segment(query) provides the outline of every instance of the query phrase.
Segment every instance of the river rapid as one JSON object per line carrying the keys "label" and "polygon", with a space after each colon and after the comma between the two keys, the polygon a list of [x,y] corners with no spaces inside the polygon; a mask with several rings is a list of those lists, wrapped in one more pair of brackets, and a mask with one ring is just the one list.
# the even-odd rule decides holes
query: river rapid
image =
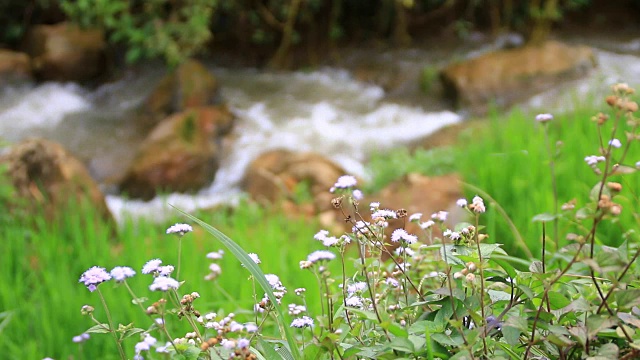
{"label": "river rapid", "polygon": [[[307,72],[267,72],[244,68],[224,68],[211,65],[211,69],[221,85],[223,97],[238,117],[232,139],[226,146],[221,166],[210,186],[193,195],[171,194],[146,202],[125,199],[117,195],[110,181],[116,173],[124,172],[144,134],[137,134],[131,121],[137,108],[162,76],[161,67],[150,66],[127,72],[117,81],[92,89],[69,83],[55,83],[27,84],[0,89],[0,138],[11,143],[31,137],[45,137],[61,143],[86,163],[91,173],[103,186],[109,206],[116,218],[146,216],[158,219],[172,210],[168,203],[187,211],[236,201],[242,195],[239,186],[248,163],[267,150],[279,148],[320,153],[344,167],[348,173],[367,179],[365,164],[370,154],[418,141],[444,126],[464,121],[466,109],[455,111],[445,102],[437,98],[420,95],[414,74],[409,91],[386,92],[381,86],[359,81],[345,68],[327,67]],[[618,44],[618,48],[596,49],[599,67],[583,78],[549,89],[526,100],[519,105],[532,112],[558,112],[580,104],[580,99],[597,99],[608,90],[606,86],[622,80],[636,86],[640,85],[640,39]],[[383,64],[387,61],[417,75],[424,66],[442,66],[451,55],[413,49],[370,54]],[[465,50],[465,57],[491,49],[494,44],[484,44]]]}

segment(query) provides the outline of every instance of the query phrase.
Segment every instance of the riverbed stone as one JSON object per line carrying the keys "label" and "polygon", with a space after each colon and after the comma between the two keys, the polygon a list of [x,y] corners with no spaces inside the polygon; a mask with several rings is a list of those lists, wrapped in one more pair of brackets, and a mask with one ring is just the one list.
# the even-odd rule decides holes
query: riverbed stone
{"label": "riverbed stone", "polygon": [[10,147],[0,158],[0,165],[6,166],[6,172],[9,181],[13,186],[17,197],[12,200],[11,208],[17,213],[32,214],[36,211],[43,210],[49,219],[54,219],[65,211],[81,209],[80,205],[89,205],[106,221],[113,222],[113,218],[108,208],[103,194],[83,163],[60,144],[46,139],[29,139]]}
{"label": "riverbed stone", "polygon": [[220,105],[222,102],[217,80],[214,76],[203,64],[196,60],[191,59],[184,62],[180,66],[160,80],[160,81],[144,102],[143,107],[144,122],[150,126],[154,126],[158,122],[171,114],[183,111],[190,108],[216,105]]}
{"label": "riverbed stone", "polygon": [[6,49],[0,49],[0,86],[8,83],[12,83],[31,80],[32,74],[30,59],[26,53],[8,50]]}
{"label": "riverbed stone", "polygon": [[521,99],[525,98],[556,84],[572,79],[584,74],[597,65],[593,49],[585,46],[572,46],[556,41],[548,41],[538,46],[530,45],[519,48],[495,51],[487,53],[472,59],[456,63],[448,66],[441,71],[440,76],[447,97],[454,101],[459,107],[468,107],[476,113],[485,113],[492,103],[501,107],[508,106]]}
{"label": "riverbed stone", "polygon": [[52,25],[37,25],[31,28],[25,39],[24,50],[31,56],[33,69],[37,77],[42,80],[65,81],[87,81],[94,80],[104,74],[106,70],[107,58],[106,52],[107,46],[103,31],[96,29],[82,29],[69,23],[60,23]]}
{"label": "riverbed stone", "polygon": [[330,160],[319,154],[308,152],[297,152],[289,150],[278,149],[266,152],[251,162],[246,172],[242,185],[243,189],[256,201],[269,204],[282,200],[295,203],[296,192],[303,186],[308,189],[313,200],[314,213],[319,213],[331,208],[331,200],[334,196],[328,191],[339,177],[345,174],[345,170]]}
{"label": "riverbed stone", "polygon": [[212,182],[219,167],[225,136],[229,134],[233,126],[234,116],[226,106],[207,106],[189,109],[170,116],[158,124],[141,144],[131,165],[120,185],[120,190],[132,198],[151,199],[159,192],[193,192],[201,189]]}

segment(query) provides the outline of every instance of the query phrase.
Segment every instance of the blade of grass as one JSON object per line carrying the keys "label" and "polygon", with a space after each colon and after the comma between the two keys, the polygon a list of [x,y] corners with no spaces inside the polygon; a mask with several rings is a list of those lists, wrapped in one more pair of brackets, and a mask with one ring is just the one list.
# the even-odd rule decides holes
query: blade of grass
{"label": "blade of grass", "polygon": [[177,208],[180,213],[201,226],[209,233],[215,237],[219,241],[240,261],[256,280],[265,292],[274,306],[276,313],[276,319],[281,330],[285,335],[289,349],[295,359],[302,359],[302,355],[297,346],[294,338],[290,330],[286,325],[284,321],[284,316],[275,296],[263,272],[241,247],[231,239],[217,229],[201,220]]}

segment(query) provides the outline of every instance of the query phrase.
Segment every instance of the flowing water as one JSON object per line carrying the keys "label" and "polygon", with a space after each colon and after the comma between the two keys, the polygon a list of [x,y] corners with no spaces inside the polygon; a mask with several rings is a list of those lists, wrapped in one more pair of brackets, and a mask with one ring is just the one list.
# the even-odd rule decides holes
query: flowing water
{"label": "flowing water", "polygon": [[[382,151],[421,139],[442,127],[463,120],[462,113],[446,109],[446,103],[438,100],[404,101],[403,96],[388,96],[381,87],[357,81],[346,70],[327,68],[309,72],[290,72],[274,73],[245,69],[211,68],[222,87],[223,96],[238,117],[231,142],[227,146],[221,166],[210,186],[193,195],[173,194],[147,202],[122,199],[108,185],[114,173],[123,172],[134,154],[135,147],[145,136],[136,132],[131,121],[134,112],[162,75],[161,69],[152,67],[125,75],[121,80],[91,90],[74,84],[48,83],[0,89],[0,137],[10,143],[36,136],[44,137],[60,142],[87,164],[93,176],[103,185],[110,208],[119,219],[125,214],[157,216],[161,212],[172,211],[167,203],[188,211],[238,199],[241,194],[239,185],[248,164],[264,151],[279,148],[316,152],[326,156],[345,168],[348,173],[367,178],[364,163],[371,152]],[[522,105],[533,110],[539,109],[549,112],[566,108],[578,98],[595,97],[607,90],[603,85],[623,80],[633,85],[640,85],[640,53],[636,50],[634,55],[598,50],[597,55],[600,66],[588,76],[534,96]],[[381,54],[379,58],[391,62],[403,59],[403,67],[417,74],[425,64],[425,59],[436,65],[443,64],[447,56],[436,59],[425,51],[412,50],[403,54]]]}

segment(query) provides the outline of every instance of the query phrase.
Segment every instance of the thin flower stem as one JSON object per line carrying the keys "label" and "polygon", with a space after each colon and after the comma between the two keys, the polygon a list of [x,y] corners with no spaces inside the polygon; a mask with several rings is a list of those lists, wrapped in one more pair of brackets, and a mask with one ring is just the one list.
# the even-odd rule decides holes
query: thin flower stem
{"label": "thin flower stem", "polygon": [[[449,297],[451,304],[452,308],[453,316],[457,324],[461,323],[457,314],[456,308],[455,299],[453,295],[453,286],[451,278],[451,266],[449,266],[446,251],[446,244],[444,238],[442,238],[443,259],[445,263],[446,269],[447,285],[449,292]],[[466,348],[468,349],[471,359],[475,358],[472,350],[470,347],[463,330],[461,326],[457,328],[462,338]]]}
{"label": "thin flower stem", "polygon": [[551,148],[548,123],[544,123],[544,133],[545,143],[549,158],[549,166],[552,184],[552,188],[554,205],[554,218],[553,222],[554,226],[554,234],[555,248],[557,251],[560,247],[558,242],[560,241],[558,231],[559,231],[558,218],[558,197],[557,182],[555,170],[555,166],[554,155]]}
{"label": "thin flower stem", "polygon": [[142,311],[146,314],[146,310],[143,306],[139,299],[135,294],[126,280],[125,278],[124,282],[125,286],[135,302],[140,307]]}
{"label": "thin flower stem", "polygon": [[326,276],[322,275],[322,277],[325,289],[325,294],[327,298],[328,316],[329,333],[333,333],[334,329],[333,328],[333,304],[332,297]]}
{"label": "thin flower stem", "polygon": [[346,272],[344,257],[344,246],[341,247],[340,256],[342,268],[342,282],[343,302],[343,306],[346,320],[351,330],[353,330],[353,326],[350,318],[346,303],[347,295]]}
{"label": "thin flower stem", "polygon": [[[542,222],[542,251],[542,273],[545,274],[546,272],[546,263],[545,259],[546,247],[546,223]],[[550,302],[550,301],[547,297],[547,311],[551,313]]]}
{"label": "thin flower stem", "polygon": [[169,333],[167,327],[166,329],[164,314],[164,308],[161,314],[160,313],[160,318],[162,322],[163,323],[159,326],[161,327],[169,342],[170,342],[174,349],[177,353],[181,353],[176,346],[173,340],[173,338]]}
{"label": "thin flower stem", "polygon": [[[486,319],[484,305],[484,278],[483,267],[484,269],[483,261],[480,244],[479,235],[479,216],[476,212],[475,217],[475,226],[476,230],[474,236],[478,252],[479,262],[478,267],[480,274],[480,305],[482,320],[482,325],[485,330],[486,328]],[[483,350],[485,357],[489,355],[488,354],[486,339],[486,335],[482,337],[483,343]]]}
{"label": "thin flower stem", "polygon": [[179,243],[178,250],[178,262],[177,267],[176,280],[180,280],[181,261],[182,243],[182,236],[180,236],[178,240],[178,245]]}
{"label": "thin flower stem", "polygon": [[109,331],[112,335],[116,343],[118,350],[120,356],[122,360],[127,360],[126,356],[116,333],[111,315],[103,295],[98,286],[97,290],[100,299],[104,308],[105,312],[108,322],[110,328]]}
{"label": "thin flower stem", "polygon": [[542,299],[541,303],[538,308],[537,312],[534,318],[532,325],[531,336],[530,340],[527,345],[523,359],[527,359],[533,345],[535,341],[535,334],[538,322],[543,308],[546,300],[548,297],[549,292],[554,284],[561,279],[561,278],[571,267],[576,262],[585,243],[580,243],[580,244],[575,254],[571,260],[559,274],[554,278],[549,283],[545,288]]}
{"label": "thin flower stem", "polygon": [[[372,287],[365,260],[363,251],[362,246],[358,246],[361,263],[362,267],[363,267],[363,271],[369,292],[372,303],[373,308],[377,319],[378,319],[379,323],[383,323],[381,317],[379,313],[375,299],[375,292]],[[390,336],[387,330],[383,328],[385,334],[388,340],[391,340]]]}

